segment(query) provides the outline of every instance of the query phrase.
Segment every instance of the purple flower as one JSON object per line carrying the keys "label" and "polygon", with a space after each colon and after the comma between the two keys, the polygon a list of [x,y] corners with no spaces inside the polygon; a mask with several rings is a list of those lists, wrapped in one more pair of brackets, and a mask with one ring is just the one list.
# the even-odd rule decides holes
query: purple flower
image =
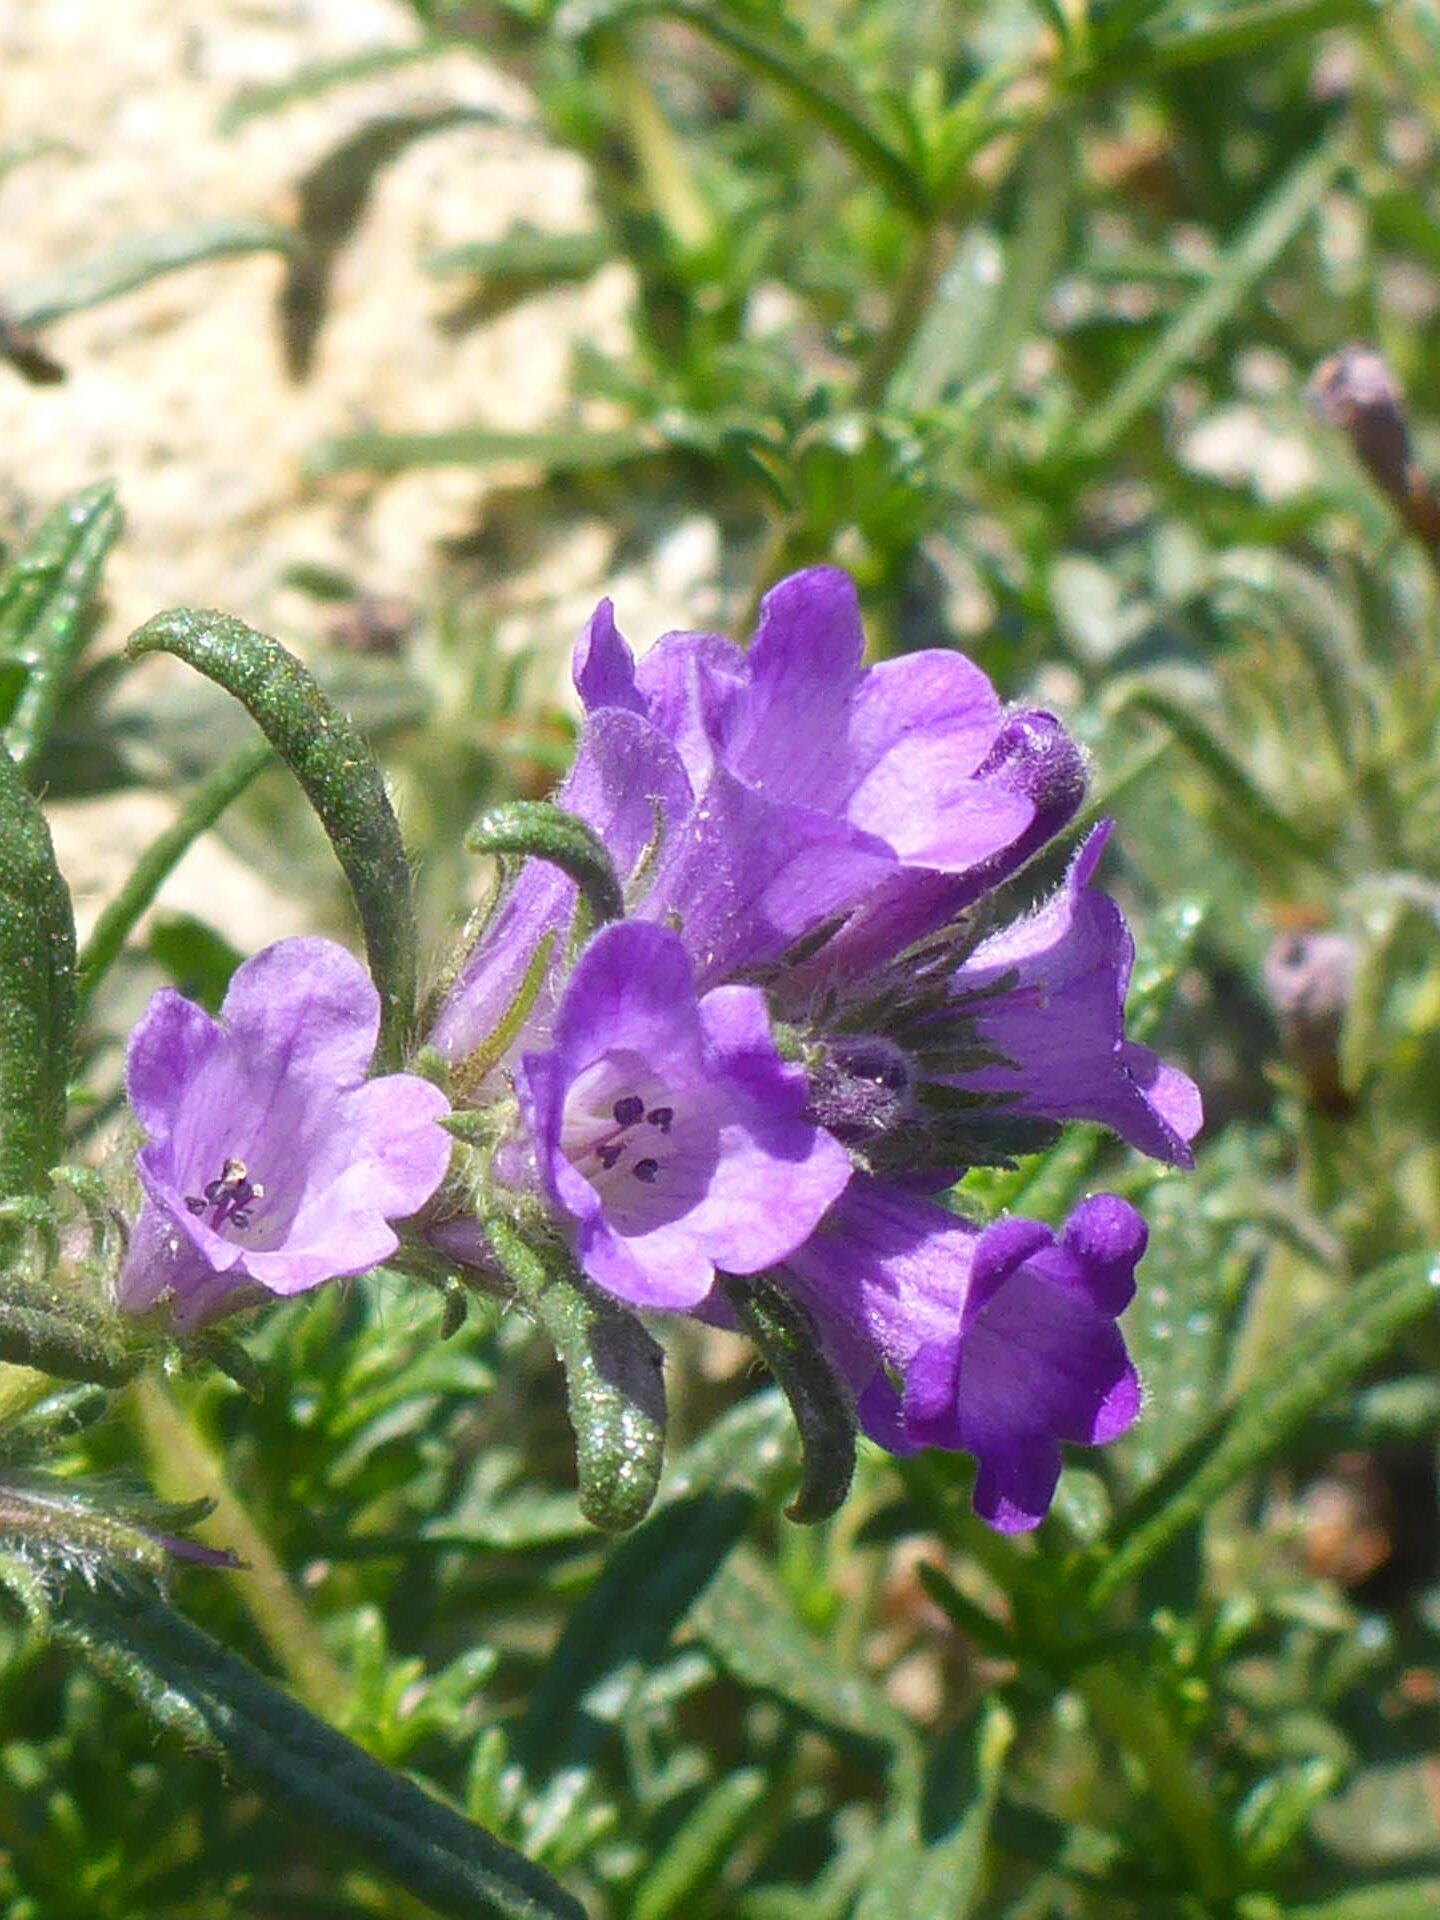
{"label": "purple flower", "polygon": [[415,1213],[437,1189],[449,1166],[450,1139],[437,1122],[449,1105],[436,1086],[406,1074],[365,1081],[379,1030],[380,998],[362,965],[327,939],[297,938],[274,944],[237,970],[217,1020],[169,988],[155,995],[131,1038],[127,1059],[128,1097],[148,1137],[136,1160],[145,1199],[118,1285],[119,1304],[141,1313],[169,1294],[177,1326],[194,1327],[256,1288],[278,1295],[298,1294],[336,1275],[362,1274],[386,1259],[399,1244],[389,1221]]}
{"label": "purple flower", "polygon": [[969,1090],[1003,1096],[1010,1112],[1056,1120],[1091,1120],[1106,1125],[1140,1151],[1182,1167],[1194,1164],[1189,1144],[1203,1120],[1199,1090],[1185,1074],[1161,1061],[1150,1049],[1124,1037],[1124,1009],[1135,949],[1119,906],[1090,883],[1111,829],[1105,822],[1090,835],[1075,858],[1063,886],[1042,908],[982,942],[951,977],[952,1007],[973,1017],[981,1040],[1005,1061],[967,1070],[952,1082]]}
{"label": "purple flower", "polygon": [[814,1314],[829,1356],[856,1393],[862,1426],[881,1445],[904,1455],[928,1446],[969,1451],[979,1463],[973,1501],[982,1518],[1006,1533],[1033,1528],[1047,1513],[1061,1469],[1060,1441],[1099,1445],[1123,1435],[1139,1414],[1141,1388],[1115,1321],[1134,1294],[1134,1270],[1145,1249],[1146,1229],[1136,1210],[1116,1196],[1096,1195],[1077,1207],[1060,1236],[1038,1222],[1010,1217],[981,1230],[928,1200],[858,1176],[814,1237],[785,1263],[793,1285]]}
{"label": "purple flower", "polygon": [[[1048,713],[1006,714],[984,673],[959,654],[935,649],[863,668],[864,639],[854,585],[843,571],[821,567],[790,576],[767,595],[750,652],[712,634],[671,634],[637,665],[617,631],[609,602],[601,603],[576,653],[576,683],[590,715],[618,709],[645,719],[676,749],[696,796],[705,793],[719,768],[779,813],[797,820],[820,818],[849,831],[837,845],[869,854],[871,867],[838,890],[842,904],[865,907],[834,949],[850,974],[942,923],[1014,870],[1072,814],[1084,789],[1084,767],[1078,750]],[[816,897],[808,917],[814,927],[837,910],[837,902]]]}
{"label": "purple flower", "polygon": [[600,931],[580,957],[555,1017],[552,1049],[525,1054],[515,1083],[544,1189],[557,1212],[571,1222],[579,1262],[591,1279],[619,1298],[643,1307],[689,1310],[711,1293],[717,1269],[747,1275],[771,1266],[807,1238],[850,1178],[844,1149],[804,1118],[806,1088],[804,1070],[784,1064],[774,1048],[764,998],[756,989],[728,985],[697,998],[691,965],[678,936],[657,926],[623,921]]}

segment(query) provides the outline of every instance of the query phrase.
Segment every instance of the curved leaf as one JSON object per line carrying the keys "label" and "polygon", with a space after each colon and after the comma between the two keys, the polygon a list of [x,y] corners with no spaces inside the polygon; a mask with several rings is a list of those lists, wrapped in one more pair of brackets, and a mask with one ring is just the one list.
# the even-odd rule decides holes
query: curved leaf
{"label": "curved leaf", "polygon": [[802,1448],[802,1483],[786,1514],[797,1523],[814,1524],[832,1516],[843,1503],[854,1475],[856,1451],[856,1424],[849,1397],[824,1356],[812,1317],[788,1293],[762,1276],[726,1276],[722,1287],[745,1333],[751,1338],[786,1396],[800,1435]]}
{"label": "curved leaf", "polygon": [[584,1920],[584,1909],[542,1870],[347,1740],[155,1597],[133,1585],[96,1591],[71,1580],[52,1628],[56,1639],[78,1652],[164,1726],[221,1761],[228,1773],[256,1787],[279,1812],[347,1847],[418,1899],[456,1920]]}
{"label": "curved leaf", "polygon": [[260,252],[293,253],[298,241],[292,229],[264,219],[228,218],[203,221],[130,239],[103,254],[48,275],[10,287],[2,299],[12,321],[22,328],[42,327],[72,313],[100,305],[166,275],[215,260]]}
{"label": "curved leaf", "polygon": [[228,616],[180,608],[157,616],[133,635],[126,650],[132,659],[157,651],[170,652],[225,689],[245,706],[276,752],[296,776],[323,825],[348,880],[362,923],[370,967],[381,997],[382,1024],[376,1064],[393,1067],[402,1059],[416,1010],[417,946],[408,861],[378,763],[360,733],[329,701],[306,669],[277,641]]}
{"label": "curved leaf", "polygon": [[44,1192],[49,1171],[60,1160],[63,1147],[68,1080],[73,1056],[77,1015],[74,924],[70,896],[57,867],[48,826],[8,753],[0,746],[0,1196]]}
{"label": "curved leaf", "polygon": [[102,483],[73,494],[47,516],[0,583],[0,661],[13,660],[24,672],[5,729],[6,742],[18,765],[28,771],[43,750],[56,721],[69,683],[90,636],[98,587],[106,558],[122,527],[114,484]]}
{"label": "curved leaf", "polygon": [[583,1280],[564,1254],[549,1260],[531,1247],[509,1222],[496,1218],[483,1223],[491,1248],[519,1297],[541,1323],[565,1371],[570,1418],[577,1444],[581,1508],[592,1524],[610,1531],[624,1531],[642,1520],[655,1499],[663,1461],[665,1410],[662,1351],[635,1315]]}

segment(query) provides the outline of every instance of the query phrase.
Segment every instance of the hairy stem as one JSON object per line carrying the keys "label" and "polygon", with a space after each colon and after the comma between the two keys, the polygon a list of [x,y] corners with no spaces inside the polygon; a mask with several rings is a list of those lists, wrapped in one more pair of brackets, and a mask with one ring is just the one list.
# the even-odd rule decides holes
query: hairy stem
{"label": "hairy stem", "polygon": [[247,1566],[237,1577],[237,1591],[280,1668],[302,1701],[330,1721],[337,1719],[349,1696],[348,1684],[294,1590],[268,1539],[226,1480],[221,1463],[199,1428],[158,1377],[148,1374],[132,1384],[128,1397],[133,1419],[148,1458],[156,1487],[166,1499],[191,1499],[202,1496],[214,1502],[214,1512],[194,1530],[205,1544],[234,1551]]}

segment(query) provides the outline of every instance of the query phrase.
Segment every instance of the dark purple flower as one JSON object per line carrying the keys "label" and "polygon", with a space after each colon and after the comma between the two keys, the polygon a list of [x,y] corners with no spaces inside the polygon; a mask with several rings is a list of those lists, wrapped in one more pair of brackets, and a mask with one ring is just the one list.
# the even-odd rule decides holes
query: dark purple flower
{"label": "dark purple flower", "polygon": [[1005,1057],[1005,1063],[969,1069],[954,1080],[965,1089],[1004,1096],[1010,1112],[1056,1120],[1091,1120],[1106,1125],[1135,1147],[1156,1158],[1187,1167],[1194,1163],[1189,1144],[1203,1120],[1199,1090],[1183,1072],[1162,1062],[1149,1048],[1125,1039],[1124,1008],[1135,950],[1119,906],[1091,883],[1110,830],[1108,822],[1097,828],[1081,847],[1060,890],[1044,906],[982,942],[952,977],[953,1007],[973,1017],[981,1041]]}
{"label": "dark purple flower", "polygon": [[[838,569],[821,567],[790,576],[767,595],[749,653],[716,635],[667,635],[637,666],[615,627],[612,608],[603,602],[576,652],[576,683],[589,713],[623,710],[647,720],[677,750],[697,797],[705,792],[718,767],[782,814],[823,817],[853,836],[843,844],[881,863],[837,891],[865,909],[837,946],[849,974],[937,926],[1012,872],[1072,814],[1084,789],[1084,767],[1078,750],[1048,713],[1006,713],[984,673],[959,654],[934,649],[864,668],[864,641],[854,584]],[[836,907],[816,898],[809,917],[818,926]]]}
{"label": "dark purple flower", "polygon": [[805,1118],[806,1088],[804,1070],[783,1064],[773,1044],[764,998],[756,989],[727,985],[697,998],[692,967],[678,936],[658,926],[626,921],[602,929],[579,958],[556,1015],[551,1049],[524,1055],[515,1083],[544,1189],[557,1212],[572,1223],[579,1263],[592,1280],[623,1300],[643,1307],[688,1310],[712,1291],[716,1269],[746,1275],[769,1267],[806,1239],[849,1180],[851,1166],[842,1148]]}
{"label": "dark purple flower", "polygon": [[389,1221],[411,1215],[429,1199],[447,1173],[451,1141],[437,1122],[449,1109],[444,1095],[428,1082],[404,1073],[366,1081],[379,1029],[380,999],[366,971],[352,955],[328,940],[297,937],[268,948],[235,972],[218,1020],[171,989],[157,992],[131,1038],[127,1059],[127,1093],[148,1140],[136,1159],[145,1199],[117,1288],[121,1306],[141,1313],[169,1294],[176,1324],[190,1328],[224,1309],[231,1295],[258,1289],[282,1296],[302,1292],[332,1277],[366,1272],[386,1259],[399,1243]]}
{"label": "dark purple flower", "polygon": [[1144,1251],[1147,1230],[1136,1210],[1115,1196],[1096,1195],[1077,1207],[1060,1236],[1039,1222],[1010,1218],[981,1229],[922,1197],[858,1176],[811,1240],[785,1263],[793,1285],[815,1316],[829,1356],[856,1392],[862,1426],[880,1444],[902,1455],[928,1447],[966,1450],[978,1459],[975,1508],[990,1524],[1007,1533],[1034,1527],[1047,1513],[1061,1469],[1060,1441],[1101,1445],[1124,1434],[1140,1411],[1140,1386],[1115,1320],[1134,1294],[1134,1269]]}

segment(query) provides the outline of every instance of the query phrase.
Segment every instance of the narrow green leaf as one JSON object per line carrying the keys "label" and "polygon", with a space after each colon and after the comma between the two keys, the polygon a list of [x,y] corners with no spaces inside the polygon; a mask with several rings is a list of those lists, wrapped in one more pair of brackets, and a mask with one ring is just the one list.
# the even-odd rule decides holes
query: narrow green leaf
{"label": "narrow green leaf", "polygon": [[[913,345],[892,382],[888,398],[897,407],[923,410],[938,404],[959,386],[973,387],[970,403],[958,402],[963,422],[952,460],[963,461],[986,424],[1007,398],[1025,339],[1036,329],[1071,237],[1070,209],[1082,174],[1076,162],[1074,126],[1062,120],[1044,129],[1033,141],[1017,191],[1018,225],[1003,244],[992,235],[972,229],[961,239]],[[1003,271],[993,274],[996,250],[1002,246]]]}
{"label": "narrow green leaf", "polygon": [[79,157],[79,149],[69,141],[57,137],[36,134],[0,144],[0,183],[4,182],[10,173],[39,159],[54,156]]}
{"label": "narrow green leaf", "polygon": [[100,914],[79,958],[79,995],[83,1007],[121,951],[128,936],[178,862],[201,835],[208,830],[274,758],[274,749],[266,742],[248,745],[224,764],[192,794],[176,820],[141,854],[119,892]]}
{"label": "narrow green leaf", "polygon": [[876,131],[863,104],[834,65],[792,31],[790,35],[761,26],[758,16],[750,16],[742,23],[725,10],[700,0],[584,0],[569,7],[566,21],[573,32],[589,32],[621,19],[652,13],[680,21],[784,92],[809,118],[824,128],[903,210],[922,220],[930,210],[925,186],[905,160]]}
{"label": "narrow green leaf", "polygon": [[795,1523],[814,1524],[832,1516],[843,1503],[854,1475],[856,1446],[855,1414],[847,1393],[822,1352],[813,1318],[780,1286],[761,1276],[726,1276],[723,1290],[745,1333],[752,1339],[788,1400],[802,1443],[802,1483],[786,1512]]}
{"label": "narrow green leaf", "polygon": [[503,1270],[552,1343],[565,1373],[569,1414],[577,1445],[577,1466],[582,1510],[591,1523],[608,1531],[624,1531],[642,1520],[654,1501],[663,1462],[665,1407],[662,1351],[635,1315],[583,1279],[565,1254],[549,1259],[532,1248],[510,1223],[497,1218],[485,1221],[486,1236]]}
{"label": "narrow green leaf", "polygon": [[308,101],[336,87],[363,81],[442,55],[449,49],[442,39],[401,47],[376,48],[335,60],[307,64],[282,81],[244,86],[222,110],[217,125],[220,133],[232,136],[253,120],[275,112],[297,102]]}
{"label": "narrow green leaf", "polygon": [[917,1564],[916,1573],[927,1596],[944,1611],[958,1632],[973,1640],[986,1653],[997,1659],[1015,1659],[1016,1643],[1008,1627],[963,1593],[941,1569],[922,1561]]}
{"label": "narrow green leaf", "polygon": [[794,1428],[786,1402],[778,1391],[769,1389],[749,1395],[710,1425],[669,1468],[660,1497],[661,1506],[694,1493],[736,1486],[765,1500],[792,1470]]}
{"label": "narrow green leaf", "polygon": [[1209,902],[1193,896],[1180,896],[1147,919],[1138,948],[1126,1001],[1126,1032],[1133,1039],[1145,1040],[1152,1035],[1172,1000],[1183,972],[1189,965],[1209,911]]}
{"label": "narrow green leaf", "polygon": [[1116,1520],[1114,1553],[1095,1578],[1091,1594],[1093,1605],[1102,1607],[1185,1530],[1201,1523],[1219,1496],[1267,1459],[1326,1402],[1382,1356],[1410,1328],[1434,1310],[1440,1291],[1440,1257],[1429,1254],[1393,1262],[1369,1273],[1293,1341],[1278,1364],[1261,1376]]}
{"label": "narrow green leaf", "polygon": [[69,894],[57,867],[48,826],[8,753],[0,746],[0,1196],[43,1193],[50,1169],[62,1158],[68,1084],[77,1024],[74,922]]}
{"label": "narrow green leaf", "polygon": [[250,218],[228,218],[201,221],[128,240],[103,254],[49,275],[12,286],[3,295],[3,303],[14,323],[26,328],[43,327],[71,313],[100,305],[168,274],[219,259],[263,252],[289,254],[298,243],[292,230],[273,222]]}
{"label": "narrow green leaf", "polygon": [[625,905],[623,892],[607,847],[587,823],[552,803],[520,800],[503,803],[484,814],[465,837],[468,850],[485,855],[536,858],[558,867],[574,881],[589,907],[594,925],[598,926],[623,917]]}
{"label": "narrow green leaf", "polygon": [[314,448],[307,457],[307,469],[318,478],[348,470],[387,474],[427,467],[482,468],[513,463],[539,466],[547,475],[601,470],[665,451],[665,441],[653,427],[638,426],[603,430],[580,429],[532,432],[510,432],[478,427],[423,433],[365,432],[337,437]]}
{"label": "narrow green leaf", "polygon": [[27,1367],[66,1380],[117,1387],[137,1373],[145,1356],[126,1347],[125,1330],[79,1309],[62,1295],[37,1295],[7,1275],[0,1303],[0,1362]]}
{"label": "narrow green leaf", "polygon": [[77,492],[49,514],[14,562],[0,586],[0,660],[13,659],[25,672],[9,715],[4,737],[17,765],[28,771],[41,753],[57,718],[64,694],[89,637],[104,562],[121,528],[122,518],[112,483],[103,483]]}
{"label": "narrow green leaf", "polygon": [[1297,1842],[1313,1811],[1334,1792],[1345,1771],[1341,1763],[1332,1756],[1317,1756],[1264,1778],[1246,1797],[1237,1811],[1235,1825],[1236,1838],[1249,1873],[1259,1879],[1272,1872]]}
{"label": "narrow green leaf", "polygon": [[888,1748],[913,1774],[918,1753],[910,1724],[868,1676],[840,1661],[832,1647],[808,1632],[797,1619],[787,1599],[759,1558],[742,1549],[723,1567],[695,1606],[691,1621],[699,1637],[720,1662],[743,1685],[770,1694],[821,1727]]}
{"label": "narrow green leaf", "polygon": [[165,1727],[221,1761],[227,1773],[254,1788],[282,1815],[350,1850],[415,1898],[456,1920],[584,1920],[584,1910],[549,1875],[349,1741],[149,1593],[131,1585],[92,1590],[79,1580],[70,1582],[52,1627],[57,1640],[79,1653]]}
{"label": "narrow green leaf", "polygon": [[350,721],[334,708],[305,668],[280,643],[228,616],[181,608],[155,617],[131,637],[127,651],[132,660],[157,651],[171,652],[238,699],[300,783],[322,823],[349,882],[364,933],[370,967],[382,1000],[382,1025],[376,1063],[392,1068],[402,1061],[415,1013],[417,977],[416,937],[408,862],[380,768],[371,750]]}
{"label": "narrow green leaf", "polygon": [[1154,73],[1251,55],[1279,40],[1300,43],[1329,27],[1376,20],[1383,0],[1254,0],[1254,4],[1231,5],[1173,31],[1155,31],[1142,51],[1137,48],[1132,59],[1120,61],[1120,73],[1106,72],[1107,79],[1128,77],[1128,70]]}
{"label": "narrow green leaf", "polygon": [[[978,1719],[947,1780],[937,1780],[947,1756],[942,1747],[931,1770],[924,1799],[900,1807],[886,1823],[853,1920],[967,1920],[981,1891],[985,1854],[1006,1760],[1015,1736],[1014,1719],[1000,1703],[993,1701]],[[944,1813],[932,1803],[944,1797]]]}
{"label": "narrow green leaf", "polygon": [[638,1686],[742,1536],[753,1512],[754,1500],[741,1491],[699,1494],[669,1503],[611,1553],[599,1578],[570,1616],[560,1640],[550,1656],[515,1740],[515,1750],[536,1778],[547,1778],[564,1769],[591,1762],[613,1736],[610,1727],[586,1710],[586,1700],[628,1670]]}
{"label": "narrow green leaf", "polygon": [[[1215,1219],[1194,1179],[1159,1182],[1142,1203],[1150,1233],[1138,1294],[1125,1319],[1126,1342],[1148,1392],[1145,1415],[1116,1449],[1115,1463],[1130,1491],[1151,1481],[1207,1424],[1222,1393],[1234,1309],[1254,1256],[1253,1236],[1237,1235],[1233,1222]],[[1206,1165],[1206,1193],[1212,1193],[1213,1166]],[[1214,1153],[1225,1156],[1231,1143],[1222,1139]]]}
{"label": "narrow green leaf", "polygon": [[381,170],[419,139],[465,124],[494,122],[498,116],[487,109],[452,104],[426,112],[385,115],[363,124],[323,157],[299,182],[297,231],[279,304],[282,336],[289,373],[298,380],[308,371],[329,303],[330,289],[336,262],[366,208]]}
{"label": "narrow green leaf", "polygon": [[425,257],[421,263],[424,271],[437,277],[465,274],[483,280],[531,279],[546,282],[587,277],[615,256],[615,245],[604,232],[556,233],[521,225],[512,228],[497,241],[466,243],[447,247]]}
{"label": "narrow green leaf", "polygon": [[1167,728],[1175,740],[1211,780],[1223,798],[1274,853],[1329,869],[1332,859],[1331,848],[1285,815],[1258,786],[1249,773],[1196,714],[1165,694],[1143,684],[1126,687],[1116,700],[1125,710],[1140,712]]}
{"label": "narrow green leaf", "polygon": [[734,1848],[769,1790],[769,1779],[760,1768],[748,1767],[732,1772],[703,1797],[659,1855],[636,1890],[629,1910],[630,1920],[665,1920],[688,1911],[686,1903],[700,1898],[715,1887]]}
{"label": "narrow green leaf", "polygon": [[1408,1878],[1392,1880],[1346,1892],[1332,1898],[1286,1907],[1286,1920],[1419,1920],[1440,1910],[1440,1877],[1431,1876],[1422,1879]]}
{"label": "narrow green leaf", "polygon": [[1095,461],[1107,457],[1132,424],[1167,389],[1176,375],[1237,311],[1318,207],[1348,159],[1347,136],[1333,133],[1302,158],[1262,205],[1216,266],[1208,284],[1186,304],[1105,401],[1091,413],[1080,430],[1077,443],[1081,456]]}

